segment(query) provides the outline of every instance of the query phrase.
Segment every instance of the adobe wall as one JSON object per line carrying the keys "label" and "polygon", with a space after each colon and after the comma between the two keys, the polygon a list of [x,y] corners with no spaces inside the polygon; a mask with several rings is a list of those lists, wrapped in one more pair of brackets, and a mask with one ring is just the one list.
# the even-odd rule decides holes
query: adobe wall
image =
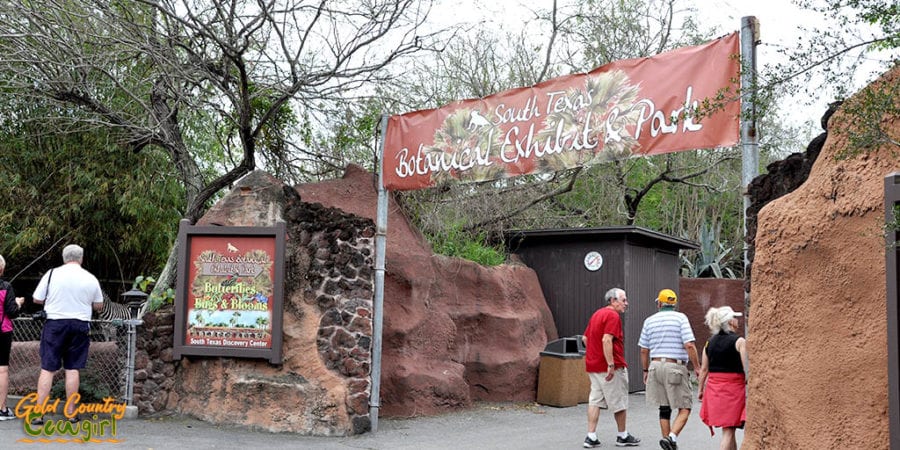
{"label": "adobe wall", "polygon": [[[750,368],[748,418],[742,449],[849,448],[888,448],[885,277],[883,182],[886,175],[900,168],[900,155],[895,144],[866,147],[860,154],[839,160],[836,155],[849,147],[848,130],[854,129],[853,118],[843,111],[856,100],[851,98],[830,118],[828,137],[805,183],[793,192],[768,204],[758,213],[749,328]],[[879,124],[893,137],[900,136],[900,122],[896,116],[885,116]],[[876,82],[895,87],[900,81],[900,65]]]}

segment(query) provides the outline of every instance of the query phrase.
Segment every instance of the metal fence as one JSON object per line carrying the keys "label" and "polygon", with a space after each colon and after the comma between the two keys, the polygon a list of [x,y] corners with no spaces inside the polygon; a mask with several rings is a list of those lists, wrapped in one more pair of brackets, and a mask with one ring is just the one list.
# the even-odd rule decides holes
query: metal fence
{"label": "metal fence", "polygon": [[[129,364],[129,355],[133,355],[134,349],[128,350],[129,342],[132,346],[135,339],[129,339],[127,320],[92,320],[90,328],[91,344],[86,368],[80,371],[80,392],[83,402],[101,402],[104,397],[111,397],[120,402],[130,402],[130,390],[128,384],[133,378],[133,364]],[[25,395],[36,391],[40,367],[39,343],[44,321],[27,318],[19,318],[14,321],[13,343],[9,366],[9,395]],[[56,372],[50,397],[64,398],[65,394],[64,379],[64,370]]]}

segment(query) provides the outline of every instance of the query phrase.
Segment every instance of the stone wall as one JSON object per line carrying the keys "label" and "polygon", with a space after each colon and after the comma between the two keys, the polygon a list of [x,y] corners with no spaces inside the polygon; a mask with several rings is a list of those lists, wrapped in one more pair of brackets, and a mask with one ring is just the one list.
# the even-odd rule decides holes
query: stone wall
{"label": "stone wall", "polygon": [[302,291],[305,304],[316,305],[320,317],[316,343],[316,348],[328,368],[344,376],[347,382],[346,406],[351,417],[353,433],[358,433],[370,429],[368,403],[371,388],[369,378],[371,367],[372,324],[374,287],[374,225],[371,221],[317,204],[290,202],[287,217],[292,230],[288,233],[296,239],[294,260],[310,260],[304,281],[296,279],[286,284],[297,291]]}
{"label": "stone wall", "polygon": [[[145,316],[146,326],[140,330],[139,383],[135,396],[143,415],[174,411],[190,414],[211,422],[318,435],[355,434],[369,429],[368,403],[371,390],[371,360],[375,192],[373,175],[351,165],[342,179],[301,186],[295,191],[261,172],[253,172],[213,207],[199,223],[210,225],[267,225],[283,219],[288,226],[284,316],[284,364],[276,368],[261,360],[190,357],[171,362],[172,309]],[[540,352],[557,333],[534,271],[519,263],[487,268],[468,261],[435,255],[392,200],[390,207],[386,258],[383,362],[381,384],[381,415],[388,417],[436,414],[471,406],[476,401],[534,401]]]}
{"label": "stone wall", "polygon": [[[409,222],[394,199],[390,197],[388,210],[381,392],[381,416],[400,417],[437,414],[470,407],[476,401],[533,401],[536,396],[539,355],[549,339],[556,339],[557,332],[535,272],[522,264],[506,264],[494,267],[485,267],[470,261],[435,255],[429,245]],[[356,166],[350,166],[342,178],[297,187],[304,201],[319,202],[362,217],[374,218],[377,201],[374,175]]]}
{"label": "stone wall", "polygon": [[286,220],[288,237],[286,249],[283,364],[276,367],[261,360],[212,357],[186,356],[180,361],[172,361],[171,338],[173,334],[174,316],[171,306],[144,316],[145,325],[140,328],[136,366],[135,401],[142,414],[155,414],[167,411],[185,413],[214,423],[239,425],[269,430],[321,435],[343,435],[360,433],[369,429],[368,402],[370,391],[369,374],[371,366],[374,224],[369,220],[319,205],[302,202],[295,191],[262,172],[253,172],[242,180],[199,221],[197,225],[270,226],[278,220]]}
{"label": "stone wall", "polygon": [[143,324],[137,328],[134,385],[134,405],[138,407],[140,415],[156,415],[165,412],[170,393],[174,386],[175,380],[174,376],[178,363],[173,360],[174,309],[172,305],[167,305],[157,311],[148,313],[143,316]]}

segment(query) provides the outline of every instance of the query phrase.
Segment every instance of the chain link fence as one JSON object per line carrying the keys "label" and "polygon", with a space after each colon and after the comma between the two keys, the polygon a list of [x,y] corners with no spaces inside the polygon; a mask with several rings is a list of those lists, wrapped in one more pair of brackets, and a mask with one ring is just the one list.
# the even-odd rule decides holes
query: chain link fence
{"label": "chain link fence", "polygon": [[[119,402],[125,402],[129,391],[127,384],[130,380],[128,359],[129,351],[128,327],[124,320],[92,320],[90,328],[91,344],[86,368],[80,371],[80,391],[82,403],[101,402],[109,396]],[[9,366],[9,394],[23,396],[36,391],[40,367],[39,345],[44,321],[21,317],[14,320],[13,342]],[[65,398],[64,371],[60,370],[55,375],[50,398]]]}

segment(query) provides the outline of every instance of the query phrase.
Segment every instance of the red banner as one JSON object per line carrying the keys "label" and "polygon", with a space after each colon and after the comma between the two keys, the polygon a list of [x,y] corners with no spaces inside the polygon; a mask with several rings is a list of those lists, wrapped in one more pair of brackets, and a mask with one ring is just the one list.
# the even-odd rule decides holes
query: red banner
{"label": "red banner", "polygon": [[[476,182],[536,173],[546,173],[636,156],[736,145],[739,139],[739,34],[735,33],[700,46],[684,48],[651,57],[613,62],[588,72],[552,79],[531,87],[514,89],[483,98],[458,101],[437,109],[417,111],[389,118],[384,147],[383,172],[385,188],[392,190],[413,190],[450,182]],[[707,101],[721,106],[710,113],[703,113]]]}

